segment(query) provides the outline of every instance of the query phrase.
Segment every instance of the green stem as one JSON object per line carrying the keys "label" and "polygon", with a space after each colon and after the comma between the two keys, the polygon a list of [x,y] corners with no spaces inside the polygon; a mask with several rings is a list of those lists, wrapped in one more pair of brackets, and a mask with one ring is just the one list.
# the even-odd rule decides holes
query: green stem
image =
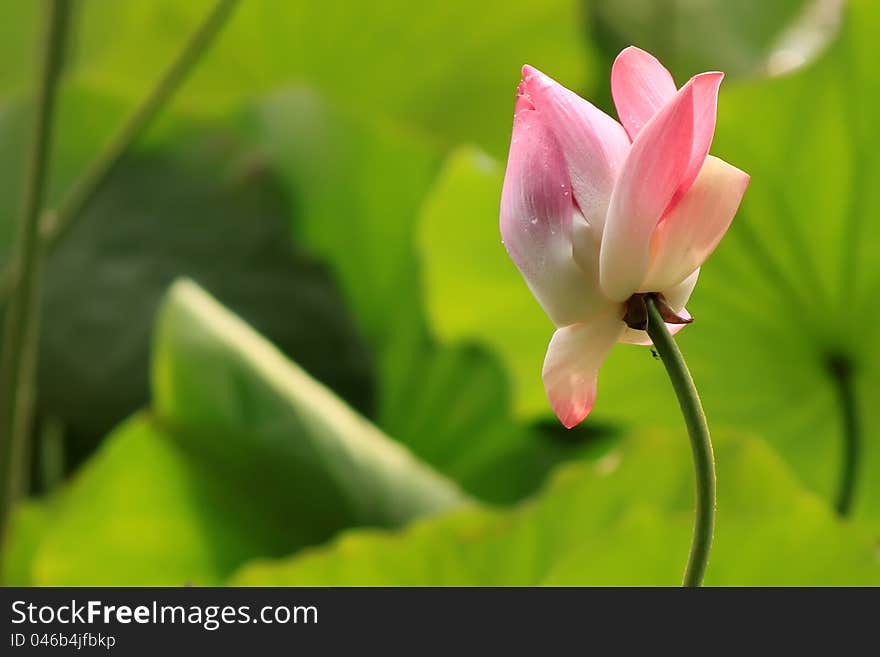
{"label": "green stem", "polygon": [[852,367],[848,358],[834,355],[829,361],[829,367],[834,381],[842,416],[843,426],[843,450],[841,474],[835,508],[840,516],[847,517],[851,512],[856,486],[861,449],[861,433],[854,387]]}
{"label": "green stem", "polygon": [[700,586],[705,573],[713,537],[714,527],[716,484],[714,460],[709,430],[699,396],[689,371],[681,353],[661,317],[653,298],[647,294],[645,301],[648,316],[647,331],[664,365],[676,394],[689,433],[696,477],[696,516],[689,558],[683,582],[686,587]]}
{"label": "green stem", "polygon": [[63,198],[56,209],[44,215],[41,228],[45,240],[50,248],[99,190],[133,143],[167,103],[210,45],[232,12],[237,0],[217,0],[209,12],[187,41],[175,59],[169,66],[153,89],[138,107],[131,114],[103,151],[76,181]]}
{"label": "green stem", "polygon": [[41,264],[43,252],[39,232],[39,218],[45,190],[51,138],[52,121],[68,23],[69,0],[48,0],[44,37],[41,42],[42,52],[41,68],[35,105],[32,138],[29,150],[15,258],[15,284],[7,311],[0,368],[0,541],[5,534],[10,506],[24,477],[33,393],[36,345],[35,334],[38,317],[38,303]]}

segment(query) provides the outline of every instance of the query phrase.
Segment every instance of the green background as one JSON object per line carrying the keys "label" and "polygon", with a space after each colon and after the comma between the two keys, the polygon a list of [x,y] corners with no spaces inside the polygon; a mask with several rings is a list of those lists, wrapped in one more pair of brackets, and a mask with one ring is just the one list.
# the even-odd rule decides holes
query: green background
{"label": "green background", "polygon": [[[500,245],[498,207],[519,69],[527,61],[609,111],[608,72],[619,49],[633,42],[659,55],[681,83],[699,70],[725,70],[713,153],[752,174],[751,184],[729,234],[704,267],[689,309],[696,319],[679,340],[702,396],[716,442],[719,493],[716,541],[705,583],[716,585],[880,585],[880,348],[874,316],[880,289],[880,42],[880,8],[869,0],[716,1],[500,0],[443,3],[244,0],[156,123],[137,142],[48,259],[43,296],[31,496],[15,508],[2,555],[2,583],[29,585],[541,585],[677,585],[684,567],[693,518],[693,475],[687,436],[664,370],[647,349],[619,344],[601,370],[596,410],[581,427],[567,432],[553,419],[540,382],[541,361],[553,329]],[[47,204],[57,200],[150,88],[210,6],[209,2],[81,0],[75,3],[56,125]],[[2,0],[0,9],[0,261],[7,262],[15,232],[40,38],[41,3]],[[842,419],[830,360],[850,363],[863,442],[852,513],[841,519],[833,509],[843,454]]]}

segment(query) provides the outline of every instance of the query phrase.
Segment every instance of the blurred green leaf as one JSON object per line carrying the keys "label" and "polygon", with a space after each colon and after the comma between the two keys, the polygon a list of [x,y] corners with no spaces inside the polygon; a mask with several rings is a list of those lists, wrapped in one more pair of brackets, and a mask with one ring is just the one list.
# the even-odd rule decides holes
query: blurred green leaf
{"label": "blurred green leaf", "polygon": [[577,434],[564,441],[516,424],[510,412],[510,393],[505,374],[495,358],[484,350],[465,345],[435,346],[424,318],[415,241],[415,225],[422,199],[430,188],[439,164],[435,150],[405,131],[348,115],[307,90],[292,90],[275,94],[245,113],[240,122],[249,143],[255,143],[297,203],[292,222],[298,240],[329,262],[361,328],[376,353],[379,372],[377,417],[382,428],[439,470],[453,477],[471,493],[491,502],[510,502],[536,490],[548,470],[562,458],[599,451],[605,443],[598,431]]}
{"label": "blurred green leaf", "polygon": [[[282,561],[259,561],[245,566],[230,582],[236,585],[482,585],[601,584],[678,585],[686,560],[692,521],[693,475],[685,436],[658,432],[634,435],[621,450],[592,465],[568,465],[538,499],[508,512],[463,511],[417,522],[401,532],[351,531],[332,543]],[[718,437],[719,495],[716,539],[707,575],[709,585],[876,584],[880,579],[880,566],[869,541],[851,528],[842,525],[820,499],[802,489],[777,457],[759,442],[723,434]]]}
{"label": "blurred green leaf", "polygon": [[[111,134],[107,129],[120,123],[128,109],[128,103],[114,94],[95,90],[87,85],[64,82],[54,119],[52,153],[46,193],[46,206],[54,206],[88,164],[93,160],[106,144]],[[33,112],[32,99],[13,96],[0,100],[0,262],[6,264],[18,218],[25,159]],[[154,154],[156,148],[172,145],[188,132],[199,131],[199,124],[181,114],[165,113],[150,130],[146,132],[134,147],[134,153],[143,148]]]}
{"label": "blurred green leaf", "polygon": [[[484,500],[507,503],[534,491],[552,465],[567,457],[601,450],[602,436],[592,432],[560,440],[515,424],[508,410],[509,387],[493,356],[476,349],[434,346],[424,319],[414,240],[415,218],[439,166],[436,150],[406,131],[342,113],[306,89],[276,93],[242,114],[230,131],[205,128],[175,117],[125,161],[50,261],[45,313],[48,318],[41,361],[45,384],[42,390],[43,409],[61,416],[76,440],[72,461],[78,461],[108,428],[146,402],[147,328],[163,288],[179,273],[195,276],[311,371],[361,408],[371,408],[370,363],[321,271],[286,243],[282,217],[289,221],[296,242],[328,262],[357,324],[376,356],[377,418],[384,430]],[[73,87],[62,112],[55,187],[60,190],[89,156],[88,142],[98,134],[100,121],[120,109],[113,100]],[[23,107],[16,104],[17,120],[0,121],[0,141],[11,143],[22,131]],[[70,334],[84,336],[80,349],[68,349]],[[291,311],[279,315],[279,304]]]}
{"label": "blurred green leaf", "polygon": [[[448,6],[429,11],[390,0],[378,9],[289,3],[283,7],[257,2],[242,3],[194,76],[181,90],[176,114],[221,112],[283,81],[307,81],[346,109],[327,118],[325,107],[312,92],[276,93],[244,119],[246,137],[262,145],[273,168],[281,169],[292,204],[290,215],[298,241],[332,264],[349,304],[375,350],[381,371],[378,418],[386,427],[417,426],[407,420],[401,398],[422,383],[424,374],[410,365],[436,359],[418,300],[416,262],[412,250],[412,224],[421,198],[435,172],[442,143],[460,138],[475,139],[500,151],[506,143],[515,85],[522,62],[545,63],[575,84],[584,84],[586,60],[574,6],[564,1],[521,3],[500,13],[489,6]],[[61,151],[75,150],[76,157],[63,156],[56,179],[66,182],[120,121],[125,109],[143,94],[207,8],[208,4],[158,2],[144,8],[92,0],[80,4],[68,71],[71,78],[62,100]],[[540,483],[521,467],[498,489],[520,496]],[[93,113],[75,95],[84,85],[112,99]],[[520,430],[512,431],[510,418],[500,418],[516,449],[533,441]],[[333,63],[340,60],[361,62],[358,76]],[[462,382],[482,380],[480,371],[461,369]],[[480,435],[472,435],[453,458],[459,459],[467,444],[481,445]],[[498,413],[486,405],[482,422],[493,423]],[[384,123],[385,116],[403,120],[403,129]],[[505,388],[498,378],[487,403]],[[416,435],[400,436],[401,442],[422,442]],[[467,14],[469,29],[463,34],[458,25]],[[408,50],[418,51],[418,58],[400,57]],[[470,481],[491,481],[471,473]],[[485,23],[482,36],[471,30]],[[444,97],[442,107],[430,99]],[[479,492],[494,497],[478,483]],[[434,438],[444,438],[436,426]],[[544,452],[556,453],[556,444]]]}
{"label": "blurred green leaf", "polygon": [[[155,415],[142,414],[119,427],[72,482],[51,517],[51,525],[37,545],[31,567],[33,582],[44,585],[169,585],[217,583],[244,560],[259,555],[280,555],[304,546],[322,542],[341,529],[356,526],[397,526],[415,517],[461,505],[468,498],[381,433],[191,282],[179,282],[172,288],[160,312],[155,341]],[[29,545],[27,525],[13,545]]]}
{"label": "blurred green leaf", "polygon": [[767,74],[800,64],[816,55],[835,35],[844,0],[739,0],[735,2],[718,0],[582,0],[591,21],[591,35],[608,67],[621,49],[631,45],[640,46],[658,57],[682,83],[691,76],[706,70],[720,70],[732,76]]}
{"label": "blurred green leaf", "polygon": [[[506,144],[515,86],[523,63],[547,67],[574,84],[585,84],[588,59],[576,3],[566,0],[485,1],[477,4],[463,0],[451,0],[439,5],[421,5],[403,0],[382,0],[368,4],[331,0],[320,3],[298,0],[281,3],[265,0],[242,2],[174,103],[190,111],[215,114],[285,82],[307,82],[361,114],[392,116],[448,141],[475,140],[500,152]],[[70,75],[128,99],[140,99],[180,47],[211,4],[208,0],[184,2],[157,0],[148,3],[90,0],[78,3],[69,65]],[[11,56],[0,61],[0,92],[22,85],[21,60],[29,61],[34,48],[19,37],[6,47]],[[41,6],[5,0],[0,8],[0,15],[15,16],[27,25]]]}
{"label": "blurred green leaf", "polygon": [[0,76],[0,97],[10,90],[28,86],[37,75],[38,67],[38,50],[37,41],[40,36],[42,3],[32,2],[18,2],[14,0],[0,0],[0,15],[4,16],[0,24]]}
{"label": "blurred green leaf", "polygon": [[596,458],[610,448],[617,436],[605,426],[593,425],[560,435],[553,426],[530,426],[517,422],[512,412],[508,378],[498,359],[477,345],[455,345],[435,348],[410,365],[412,380],[422,382],[402,390],[395,400],[399,407],[389,409],[384,427],[390,434],[396,436],[416,454],[456,480],[467,490],[485,500],[497,503],[510,503],[534,492],[543,482],[549,471],[561,461],[572,458]]}
{"label": "blurred green leaf", "polygon": [[682,347],[699,368],[696,372],[709,415],[717,422],[735,423],[770,439],[808,484],[831,498],[837,491],[843,451],[842,416],[835,388],[834,360],[847,363],[852,372],[864,446],[858,469],[853,514],[880,529],[880,406],[880,349],[868,330],[880,290],[880,223],[873,219],[880,211],[880,128],[875,115],[880,102],[880,71],[874,66],[880,9],[874,2],[851,1],[840,39],[820,60],[797,74],[759,84],[734,86],[721,100],[715,152],[751,173],[752,181],[738,219],[705,270],[692,306],[701,326],[686,332]]}
{"label": "blurred green leaf", "polygon": [[[342,111],[308,88],[278,91],[245,110],[237,122],[245,140],[253,144],[278,175],[296,209],[290,222],[297,241],[327,262],[359,327],[373,349],[377,371],[377,417],[380,425],[393,427],[397,439],[408,443],[407,436],[399,434],[398,413],[408,414],[400,400],[423,387],[425,376],[419,366],[431,357],[432,345],[423,316],[413,244],[414,226],[418,208],[435,174],[440,159],[435,149],[407,131]],[[479,444],[479,435],[471,438]]]}
{"label": "blurred green leaf", "polygon": [[465,499],[458,489],[396,444],[293,363],[285,359],[278,350],[191,282],[181,281],[172,288],[161,311],[154,344],[153,378],[154,408],[160,417],[197,444],[201,454],[234,477],[279,487],[278,495],[265,496],[276,506],[331,527],[381,523],[396,524],[461,503]]}
{"label": "blurred green leaf", "polygon": [[192,458],[153,420],[143,415],[124,424],[110,436],[67,489],[64,503],[52,517],[50,527],[37,547],[32,564],[32,583],[39,585],[156,585],[213,584],[242,561],[257,553],[278,552],[296,544],[295,532],[272,506],[242,495],[240,488],[232,486],[198,458]]}
{"label": "blurred green leaf", "polygon": [[151,146],[127,157],[52,253],[46,267],[40,359],[39,409],[60,418],[76,442],[74,460],[86,453],[109,429],[147,402],[149,336],[160,297],[175,278],[184,274],[199,281],[304,367],[363,412],[373,411],[373,359],[353,325],[328,272],[291,243],[288,219],[293,212],[284,192],[264,162],[226,131],[200,129],[186,131],[163,147]]}
{"label": "blurred green leaf", "polygon": [[360,328],[378,353],[383,352],[406,331],[424,334],[417,281],[417,264],[412,245],[413,225],[418,208],[435,175],[440,160],[437,149],[409,132],[384,123],[370,122],[340,110],[309,89],[292,89],[276,92],[246,109],[238,122],[243,137],[274,170],[292,200],[291,225],[297,241],[330,265]]}
{"label": "blurred green leaf", "polygon": [[34,586],[32,567],[37,548],[50,527],[53,510],[49,502],[40,500],[26,500],[14,507],[10,517],[10,522],[2,549],[2,563],[0,563],[0,580],[3,586]]}

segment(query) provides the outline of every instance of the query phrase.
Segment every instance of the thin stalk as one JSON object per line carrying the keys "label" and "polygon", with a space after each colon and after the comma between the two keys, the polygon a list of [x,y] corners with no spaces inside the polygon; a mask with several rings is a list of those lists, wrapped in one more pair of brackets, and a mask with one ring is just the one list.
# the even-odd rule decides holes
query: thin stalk
{"label": "thin stalk", "polygon": [[648,319],[646,329],[664,365],[676,394],[687,428],[691,445],[696,478],[696,514],[691,548],[683,583],[684,587],[696,587],[701,585],[708,562],[714,530],[716,483],[714,459],[708,425],[696,387],[680,351],[668,330],[652,297],[647,294],[645,301]]}
{"label": "thin stalk", "polygon": [[39,218],[45,190],[51,140],[52,122],[68,24],[69,0],[48,0],[45,31],[41,44],[42,51],[31,141],[28,154],[18,238],[15,255],[16,277],[6,316],[0,365],[0,541],[5,533],[11,502],[18,493],[15,483],[25,480],[24,474],[32,405],[35,363],[35,339],[42,253],[39,231]]}
{"label": "thin stalk", "polygon": [[842,517],[848,516],[852,510],[858,476],[858,468],[862,449],[861,430],[858,413],[856,395],[853,383],[853,371],[849,359],[839,356],[834,356],[829,361],[829,368],[834,382],[842,417],[843,452],[840,479],[835,505],[836,512]]}
{"label": "thin stalk", "polygon": [[30,434],[36,360],[36,332],[39,318],[36,300],[39,291],[40,265],[43,257],[99,190],[132,144],[167,103],[225,23],[238,0],[217,0],[175,59],[143,102],[132,113],[104,150],[76,181],[55,210],[40,212],[42,204],[55,88],[69,9],[69,0],[51,0],[45,43],[44,63],[35,117],[35,134],[25,191],[18,251],[19,255],[10,269],[0,275],[0,293],[9,293],[9,300],[0,384],[0,540],[5,532],[10,504],[23,476],[14,465],[29,453],[27,438]]}
{"label": "thin stalk", "polygon": [[131,114],[103,151],[77,179],[55,209],[44,215],[41,228],[44,238],[50,248],[75,219],[99,190],[133,143],[165,106],[225,24],[238,0],[217,0],[149,94]]}

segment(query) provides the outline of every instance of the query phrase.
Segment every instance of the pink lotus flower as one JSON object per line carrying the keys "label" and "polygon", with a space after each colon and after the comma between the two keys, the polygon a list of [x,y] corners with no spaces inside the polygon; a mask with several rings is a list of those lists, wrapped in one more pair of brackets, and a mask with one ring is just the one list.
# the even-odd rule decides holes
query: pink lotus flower
{"label": "pink lotus flower", "polygon": [[660,293],[672,332],[681,329],[690,318],[685,307],[697,280],[699,269],[729,227],[749,181],[749,175],[708,153],[715,127],[718,90],[724,74],[715,71],[695,76],[678,90],[669,72],[651,54],[631,46],[620,53],[612,67],[611,88],[620,123],[534,68],[526,65],[518,88],[511,145],[501,201],[500,225],[504,244],[537,299],[556,326],[543,366],[543,379],[550,403],[562,423],[570,429],[590,413],[596,397],[598,369],[616,342],[651,344],[647,334],[624,323],[628,299],[639,293]]}

